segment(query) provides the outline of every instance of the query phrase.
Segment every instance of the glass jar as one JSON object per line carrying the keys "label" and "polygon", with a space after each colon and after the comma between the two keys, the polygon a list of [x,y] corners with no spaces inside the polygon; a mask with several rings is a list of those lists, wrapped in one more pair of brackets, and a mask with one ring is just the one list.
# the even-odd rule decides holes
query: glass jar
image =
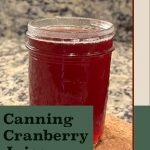
{"label": "glass jar", "polygon": [[28,25],[27,37],[27,41],[26,45],[29,50],[29,83],[30,99],[31,105],[92,105],[94,112],[94,143],[96,143],[101,136],[103,132],[107,100],[109,83],[110,66],[112,51],[114,50],[113,43],[114,31],[114,27],[112,23],[106,21],[87,18],[60,17],[56,18],[49,18],[31,21]]}

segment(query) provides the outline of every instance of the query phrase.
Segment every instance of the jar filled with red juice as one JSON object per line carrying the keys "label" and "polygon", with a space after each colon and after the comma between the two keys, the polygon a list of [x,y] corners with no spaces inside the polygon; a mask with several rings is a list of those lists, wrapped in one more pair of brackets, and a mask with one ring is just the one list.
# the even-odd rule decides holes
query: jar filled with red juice
{"label": "jar filled with red juice", "polygon": [[114,27],[111,23],[106,21],[94,19],[84,18],[67,18],[62,17],[58,18],[50,18],[32,21],[28,25],[27,37],[27,41],[26,45],[29,50],[29,85],[30,99],[31,105],[89,105],[93,106],[94,114],[94,143],[96,143],[100,138],[103,132],[107,100],[109,82],[110,66],[112,52],[114,49],[113,45]]}

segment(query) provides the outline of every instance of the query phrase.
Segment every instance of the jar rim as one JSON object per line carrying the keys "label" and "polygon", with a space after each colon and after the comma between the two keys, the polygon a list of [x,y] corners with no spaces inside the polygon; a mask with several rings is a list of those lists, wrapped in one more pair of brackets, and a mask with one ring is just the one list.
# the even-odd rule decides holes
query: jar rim
{"label": "jar rim", "polygon": [[79,42],[77,43],[84,42],[97,42],[102,41],[109,40],[113,38],[115,33],[114,30],[114,25],[110,22],[104,20],[100,20],[91,18],[75,17],[54,17],[52,18],[47,18],[31,20],[28,24],[28,29],[26,33],[29,37],[34,39],[47,41],[60,42]]}

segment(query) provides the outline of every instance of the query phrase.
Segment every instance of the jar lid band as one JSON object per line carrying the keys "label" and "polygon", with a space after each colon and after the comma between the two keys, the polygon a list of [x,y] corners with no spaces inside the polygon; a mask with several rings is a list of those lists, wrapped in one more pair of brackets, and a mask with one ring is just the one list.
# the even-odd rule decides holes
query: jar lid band
{"label": "jar lid band", "polygon": [[114,27],[112,23],[102,20],[88,18],[70,17],[56,17],[54,18],[48,18],[30,21],[28,24],[28,30],[26,34],[31,38],[40,40],[58,42],[78,42],[78,43],[82,42],[87,43],[94,42],[98,42],[108,40],[113,38],[114,36]]}

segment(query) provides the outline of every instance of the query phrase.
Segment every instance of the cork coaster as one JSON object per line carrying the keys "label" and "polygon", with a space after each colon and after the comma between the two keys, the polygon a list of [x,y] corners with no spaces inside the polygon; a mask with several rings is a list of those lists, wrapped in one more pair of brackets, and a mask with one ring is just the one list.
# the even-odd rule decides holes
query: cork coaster
{"label": "cork coaster", "polygon": [[132,124],[129,123],[125,121],[111,115],[107,115],[106,119],[105,126],[104,134],[102,138],[95,147],[95,150],[132,150]]}

